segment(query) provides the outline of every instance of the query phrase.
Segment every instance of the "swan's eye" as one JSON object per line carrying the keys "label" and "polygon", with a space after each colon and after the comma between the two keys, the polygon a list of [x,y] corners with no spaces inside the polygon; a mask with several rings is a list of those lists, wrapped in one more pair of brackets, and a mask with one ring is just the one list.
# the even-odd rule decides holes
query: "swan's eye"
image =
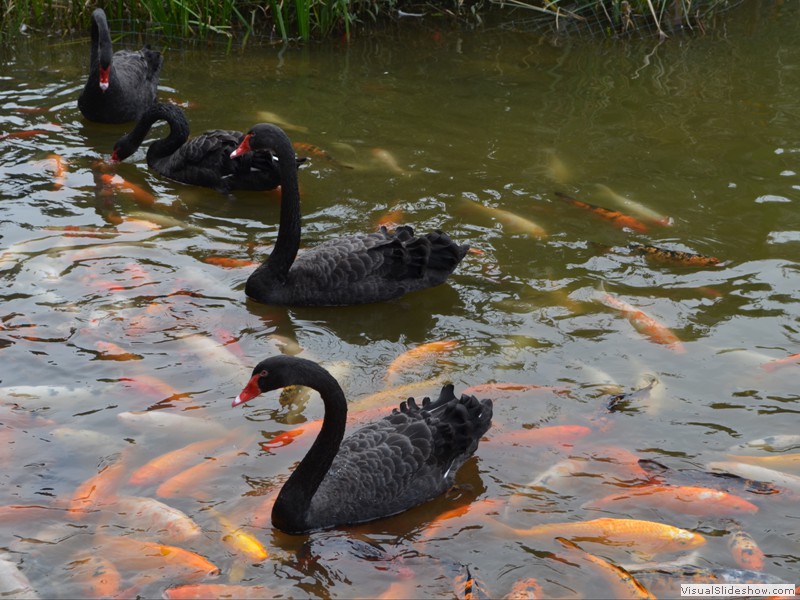
{"label": "swan's eye", "polygon": [[260,377],[267,377],[268,373],[269,372],[265,369],[266,370],[262,370],[260,374]]}

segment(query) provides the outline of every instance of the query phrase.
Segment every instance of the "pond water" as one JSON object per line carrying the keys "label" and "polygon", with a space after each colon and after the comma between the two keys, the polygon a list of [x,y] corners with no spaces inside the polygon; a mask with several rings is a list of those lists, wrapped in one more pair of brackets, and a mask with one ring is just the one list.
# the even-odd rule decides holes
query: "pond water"
{"label": "pond water", "polygon": [[[800,22],[797,5],[756,2],[731,12],[713,35],[627,42],[556,38],[502,29],[454,32],[424,21],[403,21],[382,36],[301,48],[191,49],[165,46],[160,96],[184,105],[194,133],[216,128],[245,130],[263,120],[280,123],[310,161],[300,170],[304,245],[376,228],[383,221],[409,223],[419,231],[439,228],[474,248],[446,284],[390,302],[358,307],[315,309],[266,306],[245,299],[244,282],[254,266],[221,259],[257,262],[269,255],[280,210],[275,193],[220,193],[175,183],[148,170],[142,150],[122,164],[108,164],[112,143],[130,127],[85,122],[75,104],[88,68],[88,40],[25,39],[2,52],[0,102],[1,133],[40,130],[41,134],[0,138],[0,380],[0,549],[41,597],[156,597],[175,585],[206,583],[262,586],[254,595],[287,597],[463,597],[468,572],[487,596],[502,597],[532,578],[548,598],[630,596],[610,569],[592,562],[584,551],[640,573],[643,561],[684,561],[703,569],[756,568],[769,581],[799,582],[798,362],[770,363],[800,352],[800,211]],[[277,436],[323,416],[319,397],[295,390],[230,408],[256,363],[277,353],[298,354],[331,368],[356,409],[389,408],[409,396],[435,395],[444,381],[465,388],[494,382],[476,393],[494,399],[494,425],[459,474],[452,492],[391,519],[303,536],[287,536],[270,527],[269,503],[314,434]],[[641,519],[701,533],[704,545],[661,552],[643,529],[628,544],[596,532],[577,535],[564,524],[547,531],[518,531],[547,523],[578,523],[603,517]],[[127,497],[156,499],[192,518],[199,528],[184,536],[134,515],[148,504]],[[709,487],[736,495],[753,507],[740,513],[726,500],[668,501],[653,485]],[[686,265],[642,255],[632,243],[719,258],[719,264]],[[745,562],[729,547],[740,527],[764,551],[763,565]],[[399,355],[424,343],[458,342],[405,368],[388,368]],[[656,594],[674,595],[687,576],[678,571],[640,579]],[[152,459],[189,445],[178,462],[153,476],[140,470]],[[559,193],[639,219],[615,221],[565,200]],[[214,564],[219,575],[174,551],[154,550],[156,541],[191,551]],[[143,191],[104,185],[103,173],[117,174]],[[255,536],[270,556],[259,556],[240,533]],[[625,491],[644,494],[616,502],[605,497]],[[679,343],[640,314],[638,309],[673,332]],[[575,539],[582,551],[553,539]],[[720,477],[717,468],[746,478]]]}

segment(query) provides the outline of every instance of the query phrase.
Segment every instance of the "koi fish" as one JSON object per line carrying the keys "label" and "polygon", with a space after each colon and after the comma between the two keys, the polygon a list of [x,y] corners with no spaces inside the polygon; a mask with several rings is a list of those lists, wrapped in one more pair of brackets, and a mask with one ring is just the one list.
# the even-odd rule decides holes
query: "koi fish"
{"label": "koi fish", "polygon": [[35,505],[9,505],[5,506],[0,506],[0,523],[10,523],[26,521],[42,522],[48,519],[59,518],[60,521],[64,512],[64,508]]}
{"label": "koi fish", "polygon": [[230,440],[230,435],[219,438],[198,441],[164,454],[157,456],[135,470],[129,478],[129,483],[141,486],[151,485],[168,479],[179,472],[188,468],[207,453],[219,448]]}
{"label": "koi fish", "polygon": [[484,585],[475,578],[470,570],[468,565],[463,565],[463,571],[457,575],[454,581],[454,589],[456,598],[460,600],[475,600],[488,598]]}
{"label": "koi fish", "polygon": [[732,556],[739,567],[749,570],[762,571],[765,565],[764,561],[765,557],[763,552],[752,537],[737,524],[730,533],[727,544]]}
{"label": "koi fish", "polygon": [[599,567],[599,571],[612,586],[620,598],[640,598],[652,600],[657,600],[652,594],[624,568],[595,555],[585,551],[572,541],[559,537],[555,539],[564,546],[571,554],[580,558],[593,565]]}
{"label": "koi fish", "polygon": [[564,185],[572,179],[572,174],[571,170],[561,158],[557,156],[553,150],[549,150],[547,153],[547,161],[545,167],[545,173],[553,182]]}
{"label": "koi fish", "polygon": [[116,344],[104,341],[96,341],[95,346],[98,353],[97,358],[101,360],[125,361],[136,360],[143,360],[143,356],[133,353],[128,352]]}
{"label": "koi fish", "polygon": [[379,229],[384,227],[390,230],[395,229],[403,222],[404,216],[402,209],[396,209],[383,214],[376,223],[376,228]]}
{"label": "koi fish", "polygon": [[462,394],[467,395],[484,396],[491,395],[494,400],[497,395],[516,395],[517,392],[524,393],[538,391],[544,391],[556,393],[567,392],[569,388],[556,386],[548,386],[532,384],[500,383],[486,383],[471,386],[463,390]]}
{"label": "koi fish", "polygon": [[50,130],[34,129],[30,130],[11,132],[7,133],[0,136],[0,140],[11,138],[25,138],[34,136],[39,135],[44,135],[52,133]]}
{"label": "koi fish", "polygon": [[96,552],[103,555],[118,564],[124,564],[127,569],[148,573],[158,573],[159,577],[180,578],[190,580],[217,577],[220,573],[220,569],[204,557],[196,553],[174,546],[139,540],[129,536],[110,536],[103,537]]}
{"label": "koi fish", "polygon": [[395,405],[400,401],[412,397],[422,396],[427,392],[437,391],[441,388],[443,381],[441,377],[435,377],[430,379],[418,382],[393,387],[382,390],[361,398],[350,405],[352,411],[361,411],[376,408],[384,408],[390,405]]}
{"label": "koi fish", "polygon": [[114,500],[118,486],[124,474],[125,465],[122,457],[118,457],[116,461],[103,467],[99,472],[85,481],[76,488],[69,503],[68,511],[74,519],[80,520],[85,513],[103,503],[108,503]]}
{"label": "koi fish", "polygon": [[530,235],[536,238],[544,238],[548,236],[547,232],[543,227],[528,219],[515,214],[509,211],[485,205],[465,198],[465,201],[474,208],[488,215],[493,219],[502,224],[509,232]]}
{"label": "koi fish", "polygon": [[49,226],[41,228],[47,231],[53,231],[62,232],[63,237],[86,237],[100,239],[112,239],[118,237],[118,233],[110,230],[108,228],[87,226],[68,225],[66,226]]}
{"label": "koi fish", "polygon": [[260,599],[274,597],[275,593],[265,586],[259,585],[252,586],[229,584],[191,584],[168,588],[161,595],[168,600],[204,600],[212,598]]}
{"label": "koi fish", "polygon": [[[111,506],[105,509],[125,518],[125,522],[138,531],[141,530],[149,532],[162,541],[170,543],[180,543],[194,538],[200,535],[201,530],[198,524],[183,512],[164,503],[154,498],[134,496],[118,496]],[[116,523],[119,521],[113,518],[112,522]]]}
{"label": "koi fish", "polygon": [[223,424],[207,419],[178,414],[165,410],[148,410],[144,411],[128,411],[117,414],[117,418],[124,423],[138,428],[153,429],[166,429],[174,431],[190,431],[198,435],[202,434],[220,436],[227,432]]}
{"label": "koi fish", "polygon": [[313,144],[300,142],[293,142],[292,145],[295,150],[298,154],[303,154],[333,162],[338,162],[327,151]]}
{"label": "koi fish", "polygon": [[[796,434],[786,434],[782,435],[776,435],[750,441],[744,444],[743,447],[760,448],[772,452],[785,452],[796,448],[800,448],[800,435]],[[735,445],[732,449],[737,448]]]}
{"label": "koi fish", "polygon": [[553,539],[560,537],[573,540],[577,539],[609,545],[617,545],[634,547],[639,550],[656,553],[686,550],[705,544],[706,540],[702,535],[662,523],[650,521],[630,519],[600,518],[593,520],[577,522],[551,523],[537,525],[527,529],[513,528],[505,525],[501,526],[511,534],[518,537],[541,537]]}
{"label": "koi fish", "polygon": [[47,160],[53,165],[54,177],[53,189],[57,190],[63,187],[66,171],[67,173],[66,163],[60,155],[52,153],[48,155]]}
{"label": "koi fish", "polygon": [[462,519],[467,516],[472,516],[485,517],[489,515],[497,515],[503,504],[498,500],[489,498],[483,499],[468,503],[446,511],[437,516],[425,529],[419,537],[420,541],[428,540],[440,529],[445,526],[445,522],[455,519]]}
{"label": "koi fish", "polygon": [[426,343],[405,351],[391,362],[387,371],[387,377],[395,376],[402,371],[407,371],[418,366],[422,362],[429,360],[443,353],[451,351],[459,347],[459,343],[452,340],[443,340]]}
{"label": "koi fish", "polygon": [[66,568],[70,573],[70,578],[77,580],[78,586],[87,598],[111,598],[116,596],[119,591],[121,580],[120,573],[112,562],[102,556],[92,555],[86,555],[68,563]]}
{"label": "koi fish", "polygon": [[545,445],[552,446],[558,445],[565,446],[570,446],[576,441],[590,434],[592,430],[588,427],[577,425],[557,425],[527,429],[518,429],[489,436],[489,443],[517,446],[541,446]]}
{"label": "koi fish", "polygon": [[535,578],[525,578],[516,581],[508,593],[503,598],[503,600],[537,600],[545,597],[544,591]]}
{"label": "koi fish", "polygon": [[773,484],[796,492],[800,492],[800,477],[764,467],[731,461],[720,461],[716,462],[709,462],[706,466],[708,470],[715,472],[720,472],[729,473],[745,479]]}
{"label": "koi fish", "polygon": [[225,531],[222,541],[236,552],[242,554],[249,560],[255,562],[261,562],[265,560],[269,557],[269,553],[260,541],[252,535],[236,527],[226,518],[217,511],[212,508],[212,513]]}
{"label": "koi fish", "polygon": [[402,168],[393,154],[386,150],[381,148],[372,148],[371,153],[376,160],[386,166],[391,171],[397,174],[405,176],[411,175],[408,171]]}
{"label": "koi fish", "polygon": [[773,456],[761,456],[735,455],[729,454],[728,458],[733,461],[741,462],[761,466],[778,470],[795,469],[800,469],[800,453],[795,453],[787,454],[786,453]]}
{"label": "koi fish", "polygon": [[661,597],[679,597],[679,584],[766,584],[786,584],[786,582],[778,577],[757,571],[725,568],[705,568],[690,565],[673,567],[663,566],[652,569],[641,570],[635,567],[630,569],[639,580]]}
{"label": "koi fish", "polygon": [[592,509],[621,509],[643,507],[661,508],[682,514],[709,516],[751,514],[758,511],[758,507],[738,496],[722,491],[706,487],[684,486],[663,486],[658,485],[632,488],[626,492],[609,495],[603,498],[585,503],[581,508]]}
{"label": "koi fish", "polygon": [[322,420],[315,420],[290,430],[281,433],[267,441],[259,443],[262,450],[269,451],[289,445],[297,438],[301,436],[313,436],[321,430]]}
{"label": "koi fish", "polygon": [[147,206],[152,206],[156,200],[154,195],[140,186],[128,181],[120,176],[105,173],[100,176],[101,181],[107,186],[132,194],[136,202]]}
{"label": "koi fish", "polygon": [[288,129],[303,133],[308,133],[308,128],[304,126],[300,126],[289,122],[278,115],[277,113],[269,111],[258,111],[257,113],[258,121],[263,122],[270,122],[279,126],[284,129]]}
{"label": "koi fish", "polygon": [[597,188],[605,197],[649,222],[664,226],[669,226],[673,224],[672,218],[661,214],[638,202],[632,200],[615,192],[608,187],[602,184],[596,184]]}
{"label": "koi fish", "polygon": [[225,268],[237,268],[258,266],[260,263],[246,259],[242,259],[214,256],[203,258],[205,263]]}
{"label": "koi fish", "polygon": [[621,406],[640,401],[649,399],[653,389],[658,382],[658,380],[654,378],[647,385],[632,392],[617,394],[611,397],[606,404],[606,408],[612,412],[619,410]]}
{"label": "koi fish", "polygon": [[644,335],[654,342],[666,346],[675,352],[682,353],[686,351],[681,341],[671,330],[651,316],[622,300],[604,292],[597,300],[604,305],[619,311],[633,326],[636,330]]}
{"label": "koi fish", "polygon": [[634,254],[641,255],[660,262],[692,267],[722,266],[719,258],[682,251],[672,250],[650,245],[645,245],[633,243],[628,246]]}
{"label": "koi fish", "polygon": [[644,233],[648,231],[648,226],[634,217],[582,201],[557,191],[556,196],[565,202],[592,212],[592,213],[622,229],[630,229],[637,232]]}
{"label": "koi fish", "polygon": [[761,368],[767,372],[771,373],[780,368],[792,365],[800,365],[800,352],[789,356],[772,360],[761,364]]}
{"label": "koi fish", "polygon": [[[134,389],[140,394],[161,399],[175,399],[187,396],[187,394],[179,392],[178,390],[169,384],[155,377],[144,374],[138,374],[134,377],[127,377],[119,378],[118,381],[125,383],[125,385]],[[136,415],[129,415],[132,420],[136,419]],[[128,418],[128,415],[122,419]]]}
{"label": "koi fish", "polygon": [[156,491],[156,496],[172,498],[183,496],[202,497],[202,493],[198,491],[200,487],[201,482],[206,481],[210,478],[210,472],[226,466],[243,452],[238,449],[233,449],[210,458],[173,476],[160,484]]}

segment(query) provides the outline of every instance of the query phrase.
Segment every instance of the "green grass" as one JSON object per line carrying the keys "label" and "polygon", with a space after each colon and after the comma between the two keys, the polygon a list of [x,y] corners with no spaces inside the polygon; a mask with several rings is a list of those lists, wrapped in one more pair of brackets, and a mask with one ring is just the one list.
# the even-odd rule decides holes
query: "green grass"
{"label": "green grass", "polygon": [[502,9],[514,18],[523,9],[540,17],[543,21],[556,27],[585,24],[599,25],[605,35],[620,35],[654,29],[660,33],[677,26],[703,31],[704,23],[715,11],[731,4],[731,0],[110,0],[95,3],[88,0],[3,0],[0,16],[0,40],[7,42],[13,39],[24,25],[27,31],[62,34],[87,32],[92,11],[97,4],[105,9],[110,21],[124,20],[138,31],[146,30],[187,39],[221,38],[243,44],[253,37],[302,40],[321,39],[340,34],[350,35],[357,26],[366,28],[399,8],[411,12],[424,12],[433,17],[480,21],[482,11]]}

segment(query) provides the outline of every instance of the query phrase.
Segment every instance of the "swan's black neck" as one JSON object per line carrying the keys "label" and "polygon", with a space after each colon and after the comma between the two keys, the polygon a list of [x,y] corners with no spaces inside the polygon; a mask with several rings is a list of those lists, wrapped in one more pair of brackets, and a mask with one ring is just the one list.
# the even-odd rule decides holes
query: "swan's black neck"
{"label": "swan's black neck", "polygon": [[315,525],[308,522],[308,514],[312,499],[328,471],[339,449],[346,428],[347,404],[343,391],[336,380],[324,369],[315,363],[303,360],[301,364],[294,363],[289,385],[302,385],[310,387],[319,393],[324,403],[325,411],[323,422],[320,432],[306,455],[283,486],[273,507],[272,516],[273,525],[282,531],[289,533],[304,533]]}
{"label": "swan's black neck", "polygon": [[91,53],[90,58],[92,74],[99,75],[96,71],[99,66],[108,68],[111,64],[113,54],[110,33],[105,13],[102,9],[96,9],[93,13],[92,17],[91,40]]}
{"label": "swan's black neck", "polygon": [[301,223],[300,199],[297,173],[296,156],[290,141],[286,134],[275,136],[272,147],[278,159],[281,179],[281,209],[278,234],[276,243],[269,257],[259,268],[264,269],[276,280],[281,283],[285,282],[289,271],[297,255],[300,245]]}
{"label": "swan's black neck", "polygon": [[168,137],[154,141],[147,150],[147,161],[151,168],[154,161],[172,154],[188,140],[189,134],[189,124],[182,110],[178,106],[168,103],[159,103],[152,106],[144,113],[131,132],[124,136],[117,145],[122,148],[119,158],[121,160],[133,154],[142,143],[155,122],[162,120],[166,121],[170,128]]}

